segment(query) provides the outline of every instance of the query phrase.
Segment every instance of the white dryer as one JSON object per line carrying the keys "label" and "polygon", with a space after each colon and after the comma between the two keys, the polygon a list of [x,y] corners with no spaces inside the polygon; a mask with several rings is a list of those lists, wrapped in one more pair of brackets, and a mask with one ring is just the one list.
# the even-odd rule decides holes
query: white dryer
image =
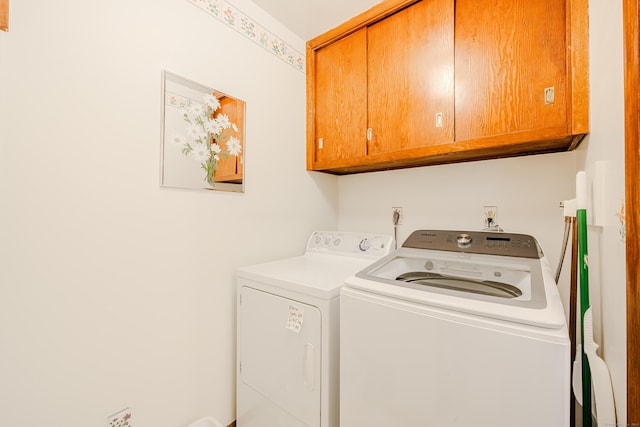
{"label": "white dryer", "polygon": [[570,345],[564,311],[551,271],[535,239],[527,235],[502,233],[421,230],[413,232],[401,248],[348,279],[341,293],[341,350],[340,427],[387,427],[392,425],[442,427],[565,427],[569,425],[570,385]]}
{"label": "white dryer", "polygon": [[346,278],[389,253],[392,243],[391,236],[360,233],[336,232],[314,232],[309,238],[305,253],[299,256],[237,269],[237,427],[337,427],[339,416],[339,308],[340,290]]}

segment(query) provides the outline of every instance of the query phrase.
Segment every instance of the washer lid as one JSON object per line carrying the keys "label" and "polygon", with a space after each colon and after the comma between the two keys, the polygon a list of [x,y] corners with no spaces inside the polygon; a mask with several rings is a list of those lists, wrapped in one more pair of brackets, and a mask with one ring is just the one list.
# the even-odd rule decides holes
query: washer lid
{"label": "washer lid", "polygon": [[566,325],[563,305],[545,259],[527,258],[418,249],[404,247],[376,262],[347,279],[346,287],[380,295],[386,298],[397,299],[495,318],[550,328],[559,328]]}
{"label": "washer lid", "polygon": [[[541,309],[546,306],[544,282],[540,260],[533,258],[519,258],[503,256],[440,251],[402,247],[402,248],[357,273],[357,277],[386,284],[392,287],[402,287],[424,292],[448,295],[458,298],[487,301],[497,304]],[[389,293],[395,292],[390,288]]]}

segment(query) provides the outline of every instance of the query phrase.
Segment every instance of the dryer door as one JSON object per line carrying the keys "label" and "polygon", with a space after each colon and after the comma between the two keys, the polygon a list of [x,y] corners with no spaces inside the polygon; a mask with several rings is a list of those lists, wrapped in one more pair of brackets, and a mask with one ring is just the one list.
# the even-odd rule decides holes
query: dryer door
{"label": "dryer door", "polygon": [[320,426],[321,313],[317,307],[244,286],[241,290],[239,331],[241,380],[307,426]]}

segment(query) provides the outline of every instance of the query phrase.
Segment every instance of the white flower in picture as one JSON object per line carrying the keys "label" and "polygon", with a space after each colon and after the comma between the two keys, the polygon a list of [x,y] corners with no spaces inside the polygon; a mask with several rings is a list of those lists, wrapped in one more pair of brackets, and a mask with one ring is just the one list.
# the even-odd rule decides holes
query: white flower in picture
{"label": "white flower in picture", "polygon": [[219,124],[223,129],[227,129],[231,127],[231,123],[227,115],[225,114],[219,114],[216,118],[216,119]]}
{"label": "white flower in picture", "polygon": [[192,148],[191,154],[195,161],[199,164],[200,164],[207,161],[208,160],[210,156],[210,152],[208,147],[204,144],[195,144],[195,147]]}
{"label": "white flower in picture", "polygon": [[193,102],[188,112],[188,114],[192,117],[197,118],[202,116],[206,114],[207,109],[205,105],[199,103]]}
{"label": "white flower in picture", "polygon": [[241,146],[240,142],[238,138],[232,136],[228,139],[226,143],[228,152],[232,155],[235,156],[239,155],[239,154],[241,150]]}
{"label": "white flower in picture", "polygon": [[217,97],[216,97],[212,94],[208,94],[204,96],[205,105],[206,104],[212,111],[216,111],[219,107],[220,109],[220,103]]}
{"label": "white flower in picture", "polygon": [[239,155],[242,148],[241,142],[236,136],[232,136],[231,132],[239,132],[236,124],[231,122],[228,115],[220,112],[216,115],[221,106],[220,101],[212,94],[206,94],[203,99],[204,103],[192,102],[190,106],[182,110],[183,118],[186,123],[186,136],[178,135],[174,136],[172,140],[181,150],[183,154],[192,158],[199,164],[205,173],[205,181],[211,186],[215,186],[215,179],[214,175],[220,159]]}
{"label": "white flower in picture", "polygon": [[223,129],[218,120],[214,119],[209,119],[205,122],[204,126],[207,132],[216,135],[221,133]]}
{"label": "white flower in picture", "polygon": [[207,133],[201,126],[195,125],[191,125],[187,126],[187,137],[191,139],[190,140],[194,141],[203,142],[207,137]]}
{"label": "white flower in picture", "polygon": [[215,160],[219,160],[220,158],[220,154],[222,151],[222,150],[218,144],[212,144],[211,146],[211,150],[213,157]]}
{"label": "white flower in picture", "polygon": [[171,137],[171,142],[175,145],[181,148],[186,144],[188,143],[188,140],[182,135],[176,134]]}

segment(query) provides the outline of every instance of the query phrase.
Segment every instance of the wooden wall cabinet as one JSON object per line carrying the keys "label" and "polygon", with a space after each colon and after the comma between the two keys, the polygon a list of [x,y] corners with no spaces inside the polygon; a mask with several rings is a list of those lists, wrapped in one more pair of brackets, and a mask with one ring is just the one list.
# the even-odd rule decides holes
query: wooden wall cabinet
{"label": "wooden wall cabinet", "polygon": [[216,182],[242,183],[243,177],[244,136],[244,110],[245,102],[228,96],[220,97],[220,108],[219,112],[228,116],[230,121],[237,125],[238,131],[229,130],[229,137],[236,137],[240,142],[242,148],[239,156],[231,156],[224,158],[220,158],[214,177]]}
{"label": "wooden wall cabinet", "polygon": [[307,48],[307,169],[340,174],[570,150],[574,148],[588,131],[588,33],[587,0],[410,0],[387,0],[340,26],[308,42]]}
{"label": "wooden wall cabinet", "polygon": [[377,160],[383,160],[385,155],[426,146],[453,143],[454,107],[453,76],[454,60],[454,0],[425,0],[416,3],[368,27],[368,63],[367,72],[369,141],[367,155]]}
{"label": "wooden wall cabinet", "polygon": [[366,28],[347,36],[317,51],[315,63],[316,75],[314,88],[315,98],[315,114],[312,119],[315,125],[316,143],[312,146],[314,163],[330,165],[336,162],[366,157],[367,99],[367,71]]}

